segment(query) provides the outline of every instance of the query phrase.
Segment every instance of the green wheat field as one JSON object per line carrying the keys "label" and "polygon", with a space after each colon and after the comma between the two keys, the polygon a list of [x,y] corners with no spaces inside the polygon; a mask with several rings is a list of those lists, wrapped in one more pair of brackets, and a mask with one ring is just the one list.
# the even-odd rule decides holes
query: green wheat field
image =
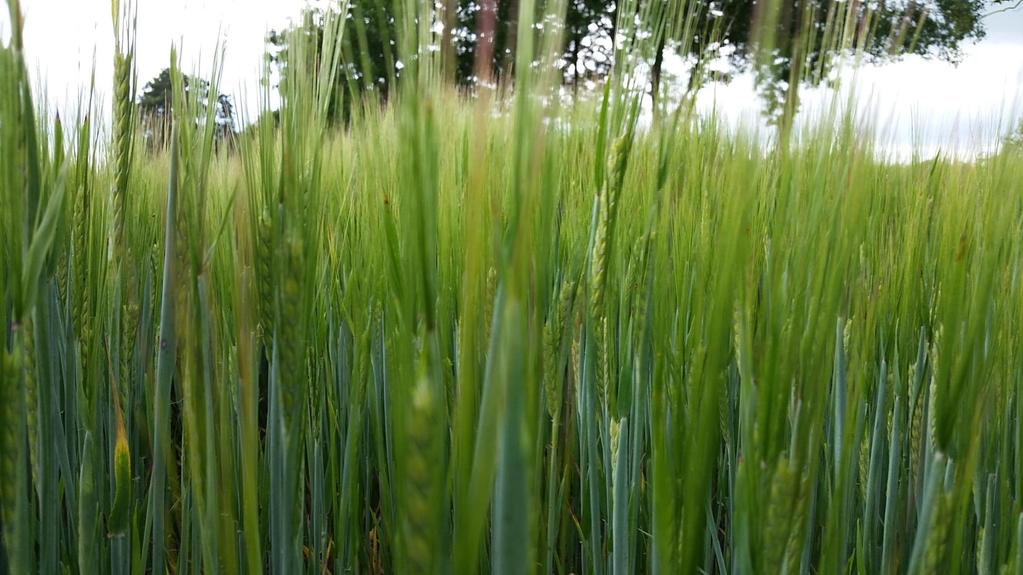
{"label": "green wheat field", "polygon": [[[519,0],[515,73],[490,90],[466,91],[446,80],[443,57],[424,50],[432,2],[403,0],[396,38],[404,74],[383,105],[334,88],[345,36],[366,31],[343,18],[325,16],[321,34],[292,33],[279,111],[253,120],[228,149],[215,146],[212,97],[186,88],[176,53],[168,49],[176,105],[166,123],[166,147],[149,148],[138,112],[131,8],[113,3],[117,42],[114,86],[104,108],[85,97],[78,118],[63,121],[41,105],[25,66],[17,0],[8,0],[14,32],[0,51],[0,496],[0,572],[15,574],[362,573],[768,574],[1020,573],[1023,557],[1023,151],[1011,147],[968,163],[945,155],[901,163],[885,159],[846,105],[812,125],[781,125],[777,137],[727,128],[683,100],[644,108],[639,63],[662,34],[695,42],[694,8],[684,1],[626,0],[611,75],[590,97],[566,102],[553,59],[564,2]],[[855,55],[870,30],[836,12],[826,41]],[[330,120],[339,101],[349,110],[343,121]],[[215,87],[220,69],[199,71]],[[822,63],[792,73],[823,73]]]}

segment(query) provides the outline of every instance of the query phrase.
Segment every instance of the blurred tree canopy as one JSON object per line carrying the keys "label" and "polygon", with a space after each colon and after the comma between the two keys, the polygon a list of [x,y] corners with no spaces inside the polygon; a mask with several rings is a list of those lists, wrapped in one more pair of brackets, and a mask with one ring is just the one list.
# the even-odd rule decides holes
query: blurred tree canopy
{"label": "blurred tree canopy", "polygon": [[[699,0],[684,5],[692,26],[667,22],[650,65],[651,93],[657,95],[666,55],[672,52],[692,63],[697,73],[689,75],[689,89],[697,87],[708,77],[725,80],[740,72],[753,70],[769,115],[784,115],[786,105],[799,106],[790,80],[814,83],[825,81],[836,54],[854,44],[870,59],[877,60],[911,54],[957,62],[966,42],[984,37],[983,17],[988,9],[1011,6],[1010,0],[760,0]],[[489,72],[490,80],[499,81],[511,72],[518,11],[517,0],[452,0],[436,3],[436,21],[429,24],[434,43],[424,43],[421,49],[443,53],[444,74],[459,85],[470,86],[482,80],[481,71]],[[405,65],[397,56],[396,4],[385,0],[353,0],[347,8],[343,60],[338,78],[352,96],[374,93],[384,99]],[[616,36],[617,5],[614,0],[568,0],[564,22],[562,67],[566,84],[575,85],[588,80],[599,80],[611,70]],[[303,15],[302,24],[269,33],[267,58],[278,72],[280,81],[287,81],[287,37],[297,31],[322,36],[323,10],[310,8]],[[707,69],[699,64],[724,60],[729,66]]]}

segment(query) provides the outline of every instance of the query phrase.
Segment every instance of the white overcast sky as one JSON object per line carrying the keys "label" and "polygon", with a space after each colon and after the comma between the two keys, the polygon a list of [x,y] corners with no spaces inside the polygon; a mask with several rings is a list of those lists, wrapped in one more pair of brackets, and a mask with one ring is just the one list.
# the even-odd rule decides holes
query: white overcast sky
{"label": "white overcast sky", "polygon": [[[861,69],[855,82],[850,82],[860,95],[857,106],[870,106],[878,127],[879,144],[897,154],[906,156],[913,147],[925,154],[955,146],[975,152],[991,150],[1008,128],[1020,121],[1023,109],[1023,8],[987,17],[987,39],[966,47],[964,59],[958,66],[914,57],[892,64]],[[266,30],[280,27],[297,14],[306,0],[138,0],[138,35],[137,58],[141,85],[168,65],[170,43],[178,43],[185,68],[207,75],[219,39],[225,41],[226,51],[221,90],[234,95],[249,118],[258,110],[259,74]],[[81,92],[87,88],[94,61],[99,97],[106,99],[111,82],[113,45],[110,0],[23,0],[27,61],[37,83],[45,89],[50,107],[71,114]],[[741,76],[728,85],[709,87],[700,97],[701,109],[716,109],[733,124],[759,122],[751,78]],[[823,93],[809,93],[804,115],[812,114],[815,104],[829,99]],[[0,12],[0,38],[7,38],[10,28],[5,9]]]}

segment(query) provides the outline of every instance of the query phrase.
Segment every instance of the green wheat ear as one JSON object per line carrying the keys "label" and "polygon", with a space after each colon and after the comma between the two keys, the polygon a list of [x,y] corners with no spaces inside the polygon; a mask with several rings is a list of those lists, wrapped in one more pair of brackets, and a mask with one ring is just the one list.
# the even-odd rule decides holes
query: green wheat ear
{"label": "green wheat ear", "polygon": [[780,458],[771,479],[764,531],[764,550],[763,573],[781,573],[788,547],[792,541],[793,523],[800,519],[794,512],[799,508],[800,490],[800,482],[795,470],[786,458]]}
{"label": "green wheat ear", "polygon": [[936,574],[943,572],[947,559],[949,539],[953,522],[955,501],[952,493],[943,493],[938,496],[934,503],[935,507],[933,518],[929,526],[920,526],[928,529],[921,573]]}
{"label": "green wheat ear", "polygon": [[29,454],[29,464],[33,479],[36,478],[38,461],[38,415],[39,411],[36,372],[36,360],[35,337],[32,318],[25,320],[20,329],[24,335],[24,355],[22,360],[24,372],[24,388]]}
{"label": "green wheat ear", "polygon": [[124,54],[119,53],[115,54],[114,80],[114,143],[113,228],[113,236],[116,250],[120,252],[125,249],[124,222],[127,201],[126,192],[128,186],[132,156],[133,104],[132,82],[133,68],[133,53]]}
{"label": "green wheat ear", "polygon": [[0,356],[0,519],[4,519],[5,526],[10,524],[14,509],[17,451],[17,404],[19,363],[14,353],[3,352]]}
{"label": "green wheat ear", "polygon": [[407,564],[410,573],[431,573],[437,570],[436,556],[439,538],[437,519],[440,476],[436,471],[443,455],[440,439],[438,435],[441,414],[435,385],[428,376],[425,361],[421,361],[420,373],[412,392],[408,434],[409,442],[406,466],[408,482],[405,488],[407,494],[403,534]]}
{"label": "green wheat ear", "polygon": [[304,410],[306,387],[305,343],[303,331],[305,326],[301,320],[305,311],[302,290],[304,256],[303,251],[304,239],[297,233],[293,233],[286,238],[281,249],[282,275],[279,286],[280,326],[278,342],[282,369],[281,384],[281,396],[283,412],[287,425],[298,424],[300,415]]}
{"label": "green wheat ear", "polygon": [[572,307],[574,296],[574,284],[570,282],[561,285],[558,303],[552,310],[552,314],[544,327],[544,383],[545,403],[549,417],[554,418],[561,409],[563,394],[563,372],[565,364],[562,352],[565,332],[565,325],[572,321],[573,312]]}

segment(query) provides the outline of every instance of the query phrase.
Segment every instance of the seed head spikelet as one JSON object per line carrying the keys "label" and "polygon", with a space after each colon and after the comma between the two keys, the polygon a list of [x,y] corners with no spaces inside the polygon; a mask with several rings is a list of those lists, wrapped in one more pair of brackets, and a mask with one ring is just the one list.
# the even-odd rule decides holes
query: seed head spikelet
{"label": "seed head spikelet", "polygon": [[134,110],[132,84],[133,69],[132,54],[117,53],[115,57],[114,78],[114,120],[113,124],[114,172],[113,197],[113,238],[116,251],[121,252],[125,249],[124,222],[130,167],[132,159],[132,121]]}
{"label": "seed head spikelet", "polygon": [[140,309],[134,298],[130,298],[123,304],[121,332],[121,336],[122,348],[120,357],[121,367],[120,365],[121,381],[126,385],[132,378],[131,369],[136,347]]}
{"label": "seed head spikelet", "polygon": [[80,186],[74,200],[74,212],[72,236],[72,264],[74,272],[74,280],[72,302],[72,328],[80,343],[81,356],[84,364],[88,355],[88,346],[90,342],[91,319],[91,295],[88,284],[88,240],[89,228],[88,224],[89,204],[89,199],[86,186]]}
{"label": "seed head spikelet", "polygon": [[283,274],[280,279],[279,287],[280,315],[278,327],[281,368],[281,395],[283,411],[287,422],[297,418],[304,402],[305,378],[305,341],[302,332],[304,325],[301,320],[304,315],[301,284],[304,270],[303,240],[297,233],[293,233],[285,239],[282,249]]}
{"label": "seed head spikelet", "polygon": [[807,482],[805,477],[796,480],[795,506],[790,510],[789,536],[785,546],[784,560],[785,572],[791,574],[798,573],[799,566],[803,552],[804,522],[807,506],[806,486]]}
{"label": "seed head spikelet", "polygon": [[[925,394],[922,389],[916,398],[915,397],[911,406],[911,414],[909,444],[910,464],[910,471],[913,482],[916,483],[919,479],[921,471],[921,456],[923,451],[924,401]],[[918,366],[914,364],[910,372],[910,380],[912,381],[917,375]]]}
{"label": "seed head spikelet", "polygon": [[440,512],[438,502],[441,474],[438,469],[443,457],[439,424],[441,412],[435,386],[427,374],[426,360],[421,360],[418,379],[412,391],[411,406],[408,422],[408,452],[406,464],[407,483],[403,535],[406,551],[407,568],[410,573],[431,573],[437,570],[438,523],[437,519]]}
{"label": "seed head spikelet", "polygon": [[33,319],[27,319],[19,329],[23,335],[24,348],[21,363],[23,374],[28,440],[30,468],[34,477],[37,471],[38,433],[38,412],[39,414],[36,363],[35,334]]}
{"label": "seed head spikelet", "polygon": [[610,459],[612,476],[620,472],[617,465],[619,450],[621,447],[619,439],[620,438],[621,424],[620,420],[612,418],[610,422],[608,435],[610,440]]}
{"label": "seed head spikelet", "polygon": [[15,486],[17,470],[17,409],[17,395],[19,391],[19,371],[20,367],[16,354],[3,352],[0,355],[0,517],[5,525],[9,525],[14,509]]}
{"label": "seed head spikelet", "polygon": [[781,573],[794,519],[793,512],[799,497],[799,478],[786,458],[779,458],[771,482],[767,505],[763,547],[764,559],[763,573]]}
{"label": "seed head spikelet", "polygon": [[631,148],[631,138],[621,137],[616,140],[610,152],[610,164],[607,178],[599,194],[597,219],[590,265],[590,305],[592,318],[603,317],[606,286],[608,260],[614,239],[614,230],[617,218],[618,203]]}
{"label": "seed head spikelet", "polygon": [[563,393],[563,383],[562,340],[566,323],[571,321],[573,315],[571,307],[574,295],[574,285],[570,282],[562,285],[557,305],[553,308],[552,313],[544,327],[544,390],[547,410],[550,417],[554,418],[561,408]]}
{"label": "seed head spikelet", "polygon": [[945,572],[949,538],[951,534],[951,529],[954,518],[954,498],[952,493],[945,493],[938,496],[934,502],[935,507],[930,526],[919,526],[928,529],[921,573],[929,575],[936,575]]}

